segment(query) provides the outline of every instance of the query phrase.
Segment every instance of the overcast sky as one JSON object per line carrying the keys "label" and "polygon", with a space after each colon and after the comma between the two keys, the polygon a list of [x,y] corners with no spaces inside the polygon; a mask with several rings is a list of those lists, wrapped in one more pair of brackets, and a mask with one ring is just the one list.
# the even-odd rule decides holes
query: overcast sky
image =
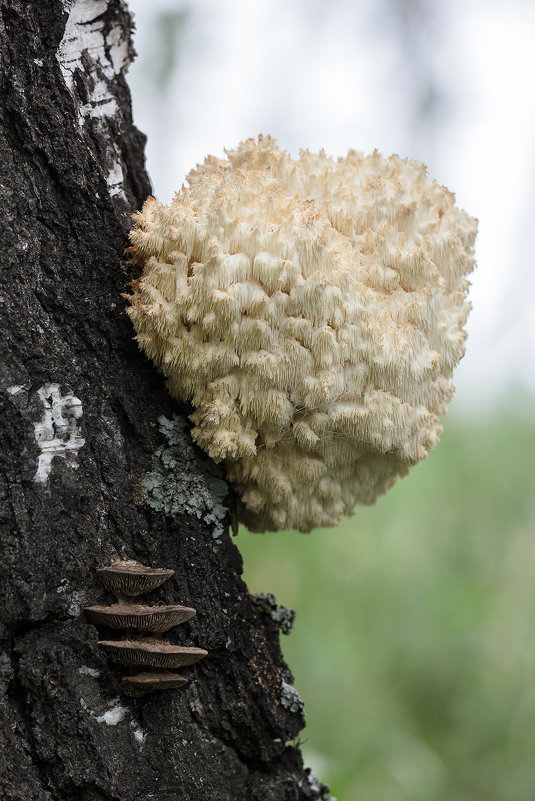
{"label": "overcast sky", "polygon": [[156,196],[165,202],[180,187],[188,170],[210,153],[215,155],[249,137],[269,133],[294,155],[303,147],[343,156],[349,148],[412,157],[428,164],[431,176],[456,193],[458,204],[480,220],[477,248],[478,268],[473,278],[467,354],[456,373],[457,408],[485,404],[512,385],[523,384],[535,392],[535,250],[532,235],[535,207],[535,3],[529,1],[449,0],[448,4],[427,0],[154,0],[128,0],[137,24],[136,46],[139,56],[130,71],[136,125],[148,135],[147,161]]}

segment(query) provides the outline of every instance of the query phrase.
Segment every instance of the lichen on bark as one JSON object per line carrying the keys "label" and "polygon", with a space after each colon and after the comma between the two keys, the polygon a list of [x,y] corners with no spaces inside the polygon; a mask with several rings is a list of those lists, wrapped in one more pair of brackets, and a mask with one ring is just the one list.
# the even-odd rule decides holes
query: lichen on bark
{"label": "lichen on bark", "polygon": [[224,529],[223,523],[228,511],[222,502],[229,492],[228,486],[223,477],[222,468],[207,458],[203,458],[195,448],[190,437],[186,421],[175,415],[172,420],[162,416],[158,417],[159,429],[167,441],[167,445],[160,446],[152,456],[151,470],[147,471],[140,486],[147,497],[147,503],[150,507],[171,517],[186,513],[213,527],[212,534],[214,540],[220,542]]}
{"label": "lichen on bark", "polygon": [[277,604],[275,595],[271,593],[256,593],[252,595],[253,600],[266,612],[277,625],[283,634],[289,635],[293,629],[295,622],[296,614],[294,610],[281,605]]}

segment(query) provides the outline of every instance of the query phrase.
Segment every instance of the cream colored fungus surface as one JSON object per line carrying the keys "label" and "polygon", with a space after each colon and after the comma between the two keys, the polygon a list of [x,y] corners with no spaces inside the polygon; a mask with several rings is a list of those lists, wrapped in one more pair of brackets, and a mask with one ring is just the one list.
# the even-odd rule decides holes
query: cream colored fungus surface
{"label": "cream colored fungus surface", "polygon": [[309,529],[335,525],[359,503],[371,504],[437,444],[441,430],[439,420],[453,394],[452,371],[464,353],[468,276],[472,268],[476,221],[454,205],[454,195],[427,176],[426,168],[417,162],[352,151],[340,159],[304,151],[294,160],[268,136],[243,142],[224,159],[209,158],[188,175],[188,183],[167,206],[149,198],[135,220],[131,236],[133,258],[144,267],[128,306],[140,346],[166,376],[170,394],[194,405],[192,438],[216,461],[224,461],[229,479],[241,499],[239,517],[251,530]]}

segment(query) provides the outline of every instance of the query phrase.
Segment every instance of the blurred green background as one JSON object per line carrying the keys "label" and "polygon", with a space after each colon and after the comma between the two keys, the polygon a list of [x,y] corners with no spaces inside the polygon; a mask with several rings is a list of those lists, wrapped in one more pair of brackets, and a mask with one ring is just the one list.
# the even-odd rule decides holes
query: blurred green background
{"label": "blurred green background", "polygon": [[307,725],[302,734],[304,758],[340,801],[534,801],[535,792],[535,421],[533,400],[520,395],[482,415],[447,417],[441,443],[431,455],[371,508],[361,507],[337,529],[315,531],[307,536],[292,531],[258,536],[242,530],[237,540],[244,559],[244,575],[251,592],[274,592],[278,602],[297,610],[296,626],[289,637],[281,636],[283,650],[305,704]]}

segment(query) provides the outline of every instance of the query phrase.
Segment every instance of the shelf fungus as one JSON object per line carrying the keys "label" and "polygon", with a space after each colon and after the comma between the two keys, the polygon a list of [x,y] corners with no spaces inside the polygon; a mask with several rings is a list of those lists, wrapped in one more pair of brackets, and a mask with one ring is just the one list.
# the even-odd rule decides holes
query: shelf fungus
{"label": "shelf fungus", "polygon": [[137,333],[138,344],[166,376],[171,395],[193,404],[193,439],[217,462],[225,463],[228,478],[240,496],[239,518],[253,531],[334,526],[359,503],[372,504],[439,442],[442,416],[453,394],[452,372],[464,353],[464,326],[469,311],[467,275],[472,271],[477,221],[455,206],[453,193],[428,178],[425,166],[402,158],[352,152],[337,160],[303,150],[295,160],[267,136],[243,142],[223,159],[210,157],[188,175],[188,183],[167,206],[150,197],[134,219],[130,253],[143,272],[133,286],[128,311]]}
{"label": "shelf fungus", "polygon": [[208,651],[197,647],[176,646],[165,642],[147,641],[132,641],[126,640],[121,642],[109,641],[100,641],[99,645],[111,660],[117,663],[125,665],[138,665],[171,668],[176,668],[193,664],[206,656]]}
{"label": "shelf fungus", "polygon": [[158,587],[174,575],[175,570],[149,568],[134,560],[124,560],[116,559],[111,566],[97,570],[97,575],[106,588],[119,597],[131,598],[149,593]]}
{"label": "shelf fungus", "polygon": [[87,615],[94,623],[124,630],[133,629],[144,631],[163,633],[176,626],[192,618],[195,614],[195,609],[179,605],[167,606],[146,606],[138,604],[119,603],[108,606],[94,606],[85,608]]}
{"label": "shelf fungus", "polygon": [[[122,681],[122,689],[127,695],[136,696],[164,689],[175,689],[187,685],[187,679],[168,670],[162,673],[162,668],[177,668],[193,664],[204,658],[208,652],[202,648],[174,645],[157,636],[192,618],[196,613],[193,608],[180,605],[145,605],[136,603],[131,599],[152,591],[175,574],[173,570],[150,568],[136,561],[116,559],[110,567],[97,570],[97,575],[106,588],[117,596],[119,602],[108,606],[98,605],[85,608],[85,612],[92,622],[125,631],[127,638],[119,641],[105,640],[99,641],[99,645],[113,662],[130,667],[144,667],[150,671],[124,677]],[[135,638],[134,630],[144,632],[143,638]]]}

